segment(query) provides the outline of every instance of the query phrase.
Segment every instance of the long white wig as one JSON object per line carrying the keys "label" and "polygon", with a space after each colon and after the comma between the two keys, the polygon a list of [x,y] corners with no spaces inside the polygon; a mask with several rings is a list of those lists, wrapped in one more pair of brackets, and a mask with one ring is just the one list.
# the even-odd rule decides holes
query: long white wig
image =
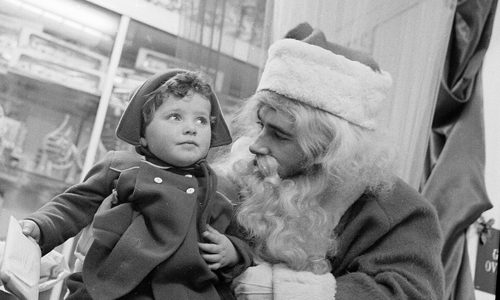
{"label": "long white wig", "polygon": [[[237,214],[237,220],[246,230],[259,258],[270,263],[283,263],[294,270],[305,270],[320,274],[330,271],[329,260],[336,252],[336,241],[334,230],[341,216],[324,209],[326,203],[332,201],[341,206],[344,199],[348,197],[353,189],[360,186],[366,187],[365,191],[382,196],[391,189],[394,179],[392,173],[394,151],[379,132],[361,128],[331,114],[300,103],[270,91],[260,91],[250,99],[237,115],[234,129],[241,143],[226,157],[218,159],[213,165],[219,175],[228,178],[239,186],[242,197]],[[257,111],[264,106],[268,106],[290,117],[294,123],[294,130],[306,159],[305,164],[297,167],[302,170],[301,174],[292,178],[280,179],[277,173],[278,162],[270,156],[256,157],[246,150],[248,145],[256,138],[260,131],[260,127],[257,123]]]}

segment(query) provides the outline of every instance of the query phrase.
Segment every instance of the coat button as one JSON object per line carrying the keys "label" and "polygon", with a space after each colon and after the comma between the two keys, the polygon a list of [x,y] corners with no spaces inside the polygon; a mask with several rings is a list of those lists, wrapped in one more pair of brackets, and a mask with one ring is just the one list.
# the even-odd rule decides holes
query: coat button
{"label": "coat button", "polygon": [[194,177],[193,176],[192,174],[186,174],[185,177],[190,178]]}
{"label": "coat button", "polygon": [[162,178],[158,177],[155,177],[154,180],[156,183],[162,183],[163,179],[162,181]]}
{"label": "coat button", "polygon": [[186,191],[187,194],[191,194],[194,193],[195,189],[193,188],[188,188]]}

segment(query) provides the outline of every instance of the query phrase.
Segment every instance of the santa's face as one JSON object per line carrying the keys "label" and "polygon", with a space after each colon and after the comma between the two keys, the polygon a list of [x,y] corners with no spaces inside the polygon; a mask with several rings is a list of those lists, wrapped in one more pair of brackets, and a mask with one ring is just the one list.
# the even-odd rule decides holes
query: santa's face
{"label": "santa's face", "polygon": [[279,164],[278,173],[281,178],[290,178],[303,172],[303,166],[305,161],[304,154],[298,142],[298,138],[294,129],[293,122],[287,115],[272,108],[267,106],[262,106],[257,113],[259,122],[262,128],[260,133],[254,143],[250,145],[249,149],[253,154],[260,155],[267,155],[273,157]]}

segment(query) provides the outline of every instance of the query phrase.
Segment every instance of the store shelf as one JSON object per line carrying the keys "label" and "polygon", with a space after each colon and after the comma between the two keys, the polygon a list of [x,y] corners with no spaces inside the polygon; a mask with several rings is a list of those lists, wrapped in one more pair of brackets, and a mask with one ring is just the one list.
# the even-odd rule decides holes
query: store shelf
{"label": "store shelf", "polygon": [[76,115],[83,115],[96,112],[100,96],[71,88],[33,75],[29,73],[20,71],[13,69],[9,69],[6,74],[0,74],[0,89],[6,93],[8,97],[18,99],[23,99],[28,102],[35,102],[39,104],[55,110]]}
{"label": "store shelf", "polygon": [[102,88],[104,73],[90,69],[84,70],[80,69],[76,69],[58,62],[54,58],[50,58],[45,54],[29,49],[24,49],[18,48],[14,53],[13,57],[9,65],[9,70],[46,81],[51,81],[67,87],[96,95],[100,94]]}
{"label": "store shelf", "polygon": [[15,72],[44,81],[50,81],[77,90],[96,95],[101,93],[109,61],[107,57],[50,35],[43,32],[39,29],[31,27],[22,27],[22,23],[16,25],[0,26],[0,72],[5,73],[9,71]]}
{"label": "store shelf", "polygon": [[[7,177],[2,167],[0,174],[2,178],[0,192],[7,187],[8,179],[12,178],[10,186],[29,180],[34,182],[19,185],[17,189],[23,191],[32,187],[42,185],[36,189],[49,193],[53,186],[55,191],[60,191],[58,183],[62,180],[66,182],[63,186],[74,183],[79,180],[79,167],[69,167],[64,170],[58,170],[56,166],[42,162],[44,142],[46,136],[61,124],[62,118],[68,118],[69,123],[68,132],[64,131],[66,141],[76,147],[83,147],[88,141],[88,137],[99,102],[99,96],[77,90],[49,81],[45,81],[25,73],[9,70],[8,74],[0,74],[0,104],[7,108],[6,112],[23,125],[28,137],[25,142],[21,141],[14,146],[10,146],[4,143],[4,147],[9,146],[14,155],[14,162],[9,155],[0,154],[6,162],[2,163],[11,168]],[[35,190],[28,193],[35,193]]]}
{"label": "store shelf", "polygon": [[72,184],[37,173],[31,172],[4,164],[2,164],[2,172],[0,172],[0,191],[2,195],[9,196],[13,196],[13,193],[16,193],[16,198],[23,197],[30,195],[28,200],[33,201],[41,205],[49,201],[54,196],[65,190]]}
{"label": "store shelf", "polygon": [[22,30],[19,39],[19,47],[25,49],[31,49],[44,56],[49,61],[75,69],[82,70],[93,70],[101,73],[106,71],[108,64],[108,58],[86,49],[64,41],[47,34],[26,28]]}
{"label": "store shelf", "polygon": [[58,190],[62,191],[71,185],[71,184],[62,180],[58,180],[48,176],[38,173],[32,172],[22,169],[15,167],[10,166],[7,164],[2,164],[2,172],[0,172],[0,185],[2,188],[18,186],[22,186],[30,190],[43,192],[41,191],[46,190]]}

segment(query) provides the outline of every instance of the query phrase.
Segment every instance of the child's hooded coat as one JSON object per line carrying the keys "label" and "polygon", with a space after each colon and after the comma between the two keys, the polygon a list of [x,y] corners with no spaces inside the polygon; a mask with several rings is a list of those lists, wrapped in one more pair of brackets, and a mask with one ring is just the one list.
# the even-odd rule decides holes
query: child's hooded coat
{"label": "child's hooded coat", "polygon": [[[41,250],[46,253],[69,238],[75,236],[80,230],[94,221],[94,241],[87,254],[83,268],[83,281],[88,292],[95,299],[116,299],[124,296],[128,299],[218,299],[224,294],[225,279],[238,275],[251,262],[247,245],[236,237],[228,236],[243,259],[243,263],[229,270],[219,270],[218,274],[211,271],[201,256],[198,244],[207,223],[223,234],[232,228],[232,203],[216,191],[217,181],[216,176],[204,160],[188,168],[177,168],[161,162],[140,145],[142,117],[141,109],[149,94],[174,75],[186,71],[177,69],[151,77],[134,93],[117,129],[117,137],[137,147],[137,153],[147,156],[145,160],[131,152],[111,151],[89,171],[84,181],[72,187],[29,217],[38,224],[42,232]],[[210,98],[212,114],[217,118],[211,129],[216,132],[212,136],[211,147],[231,144],[231,138],[215,94]],[[96,213],[103,200],[112,196],[113,208]]]}

